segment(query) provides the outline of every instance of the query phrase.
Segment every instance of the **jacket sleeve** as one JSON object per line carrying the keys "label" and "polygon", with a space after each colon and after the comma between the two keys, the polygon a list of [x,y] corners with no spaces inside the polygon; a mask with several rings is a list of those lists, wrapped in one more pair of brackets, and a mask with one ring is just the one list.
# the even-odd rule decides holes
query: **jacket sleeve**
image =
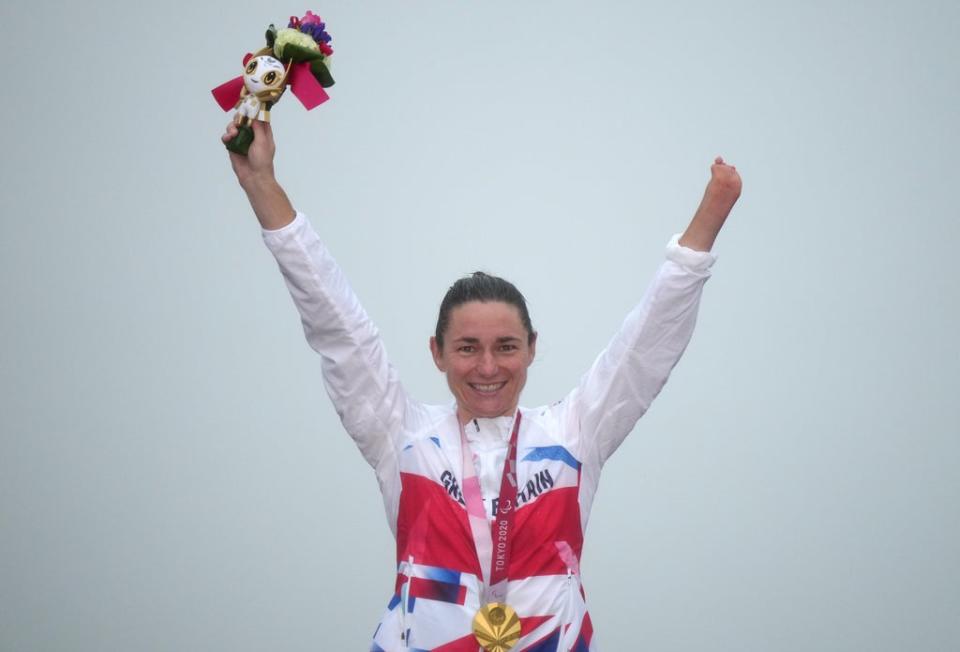
{"label": "jacket sleeve", "polygon": [[700,252],[678,245],[678,235],[667,246],[666,258],[640,302],[629,314],[620,329],[567,398],[568,420],[575,420],[568,431],[577,433],[576,445],[584,461],[599,469],[630,432],[658,394],[684,351],[693,333],[702,290],[716,257],[707,252]]}
{"label": "jacket sleeve", "polygon": [[322,357],[322,372],[326,389],[344,426],[367,461],[381,476],[394,458],[391,436],[399,432],[409,401],[395,370],[390,364],[378,332],[350,287],[343,273],[305,217],[298,212],[293,222],[279,230],[263,231],[264,242],[275,257],[300,316],[308,343]]}

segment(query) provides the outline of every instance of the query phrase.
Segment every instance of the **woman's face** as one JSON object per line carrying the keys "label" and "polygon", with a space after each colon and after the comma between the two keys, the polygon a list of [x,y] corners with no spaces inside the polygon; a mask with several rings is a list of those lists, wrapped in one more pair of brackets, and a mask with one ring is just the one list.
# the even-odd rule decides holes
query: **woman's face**
{"label": "woman's face", "polygon": [[535,336],[531,338],[522,323],[518,309],[513,305],[498,301],[483,302],[471,301],[451,309],[449,323],[444,335],[444,345],[442,351],[433,336],[430,341],[431,352],[438,369],[446,374],[448,384],[457,401],[459,416],[462,424],[476,417],[494,417],[514,414],[526,379],[527,369],[534,359],[535,349]]}

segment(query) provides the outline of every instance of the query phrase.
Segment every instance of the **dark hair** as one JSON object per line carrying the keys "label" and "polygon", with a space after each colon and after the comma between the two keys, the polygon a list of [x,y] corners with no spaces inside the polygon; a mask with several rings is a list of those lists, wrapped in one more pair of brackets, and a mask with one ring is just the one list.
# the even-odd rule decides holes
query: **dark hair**
{"label": "dark hair", "polygon": [[450,287],[441,303],[436,328],[435,337],[438,347],[442,350],[444,333],[448,328],[452,309],[471,301],[490,302],[502,302],[517,307],[521,321],[528,334],[528,344],[532,344],[535,334],[524,297],[514,285],[502,278],[478,270],[472,274],[459,279]]}

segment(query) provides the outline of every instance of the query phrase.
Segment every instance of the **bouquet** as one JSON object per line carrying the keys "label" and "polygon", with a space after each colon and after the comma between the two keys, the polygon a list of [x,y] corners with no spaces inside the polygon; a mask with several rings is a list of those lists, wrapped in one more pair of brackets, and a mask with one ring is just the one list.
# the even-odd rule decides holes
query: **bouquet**
{"label": "bouquet", "polygon": [[243,59],[244,73],[212,90],[215,99],[225,111],[236,109],[234,120],[239,130],[238,135],[225,144],[230,151],[245,155],[253,139],[252,120],[270,121],[270,110],[288,87],[309,111],[330,98],[325,89],[335,84],[329,69],[329,60],[333,52],[325,24],[319,16],[308,10],[303,18],[291,17],[287,27],[279,30],[271,24],[266,33],[266,47],[254,53],[247,53]]}

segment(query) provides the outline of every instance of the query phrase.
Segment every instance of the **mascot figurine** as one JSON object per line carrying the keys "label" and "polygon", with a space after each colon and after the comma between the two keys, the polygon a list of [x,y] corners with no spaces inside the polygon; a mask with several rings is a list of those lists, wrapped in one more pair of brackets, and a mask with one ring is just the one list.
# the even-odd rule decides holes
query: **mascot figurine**
{"label": "mascot figurine", "polygon": [[226,111],[236,109],[234,120],[239,129],[238,135],[226,144],[227,149],[245,156],[253,139],[252,120],[270,121],[270,110],[288,87],[309,111],[330,98],[324,89],[333,85],[334,81],[329,71],[329,58],[334,53],[329,44],[331,40],[320,17],[308,10],[303,18],[291,17],[287,28],[278,30],[271,24],[266,33],[267,47],[244,57],[244,74],[223,84],[212,91],[217,103]]}

